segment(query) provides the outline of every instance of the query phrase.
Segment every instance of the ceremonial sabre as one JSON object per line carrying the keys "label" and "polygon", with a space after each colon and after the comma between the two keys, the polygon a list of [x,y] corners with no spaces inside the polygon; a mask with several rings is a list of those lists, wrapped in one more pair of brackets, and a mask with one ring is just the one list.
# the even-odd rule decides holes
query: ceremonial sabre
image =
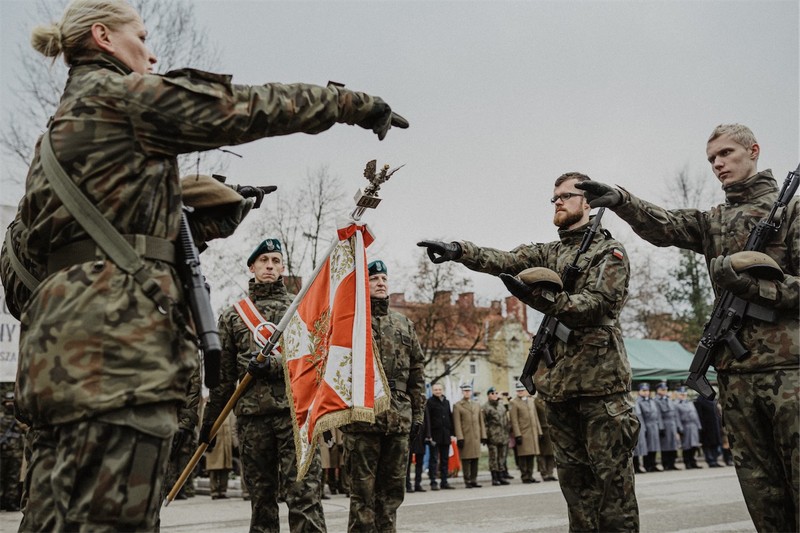
{"label": "ceremonial sabre", "polygon": [[[363,175],[370,183],[363,191],[359,188],[354,198],[356,206],[350,216],[353,222],[358,222],[367,209],[375,209],[379,204],[381,200],[378,195],[381,185],[390,179],[392,175],[404,165],[391,169],[387,163],[378,173],[375,159],[367,163]],[[334,250],[338,241],[334,239],[319,264],[297,294],[274,331],[265,345],[259,352],[256,359],[257,363],[263,363],[277,345],[285,329],[295,313],[305,295],[325,264],[327,258]],[[248,371],[240,381],[237,387],[215,421],[209,433],[209,440],[213,439],[216,435],[227,417],[249,385],[253,377]],[[201,443],[167,496],[164,505],[168,506],[174,499],[208,447],[207,443]]]}

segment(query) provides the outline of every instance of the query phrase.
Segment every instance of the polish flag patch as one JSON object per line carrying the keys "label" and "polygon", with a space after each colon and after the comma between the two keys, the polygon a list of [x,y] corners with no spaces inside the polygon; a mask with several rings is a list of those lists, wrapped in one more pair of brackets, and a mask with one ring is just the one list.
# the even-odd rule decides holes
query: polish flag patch
{"label": "polish flag patch", "polygon": [[618,259],[620,259],[620,260],[624,258],[624,254],[622,250],[615,248],[612,251],[612,255]]}

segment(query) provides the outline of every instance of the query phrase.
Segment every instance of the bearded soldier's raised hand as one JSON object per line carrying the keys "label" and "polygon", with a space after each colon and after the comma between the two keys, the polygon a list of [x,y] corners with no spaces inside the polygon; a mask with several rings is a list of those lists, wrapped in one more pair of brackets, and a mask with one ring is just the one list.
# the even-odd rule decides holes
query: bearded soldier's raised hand
{"label": "bearded soldier's raised hand", "polygon": [[463,251],[459,243],[455,242],[446,243],[439,241],[426,241],[417,242],[417,246],[426,248],[427,253],[430,259],[434,264],[438,264],[459,259],[462,255]]}
{"label": "bearded soldier's raised hand", "polygon": [[575,188],[584,191],[584,195],[592,208],[606,207],[611,208],[618,206],[622,203],[623,199],[622,194],[619,190],[603,183],[591,180],[588,180],[575,183]]}

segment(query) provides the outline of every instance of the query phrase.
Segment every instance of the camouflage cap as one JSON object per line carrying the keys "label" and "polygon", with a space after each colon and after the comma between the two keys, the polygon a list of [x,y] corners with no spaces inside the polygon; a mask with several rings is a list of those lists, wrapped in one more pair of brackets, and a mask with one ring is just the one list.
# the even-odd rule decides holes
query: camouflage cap
{"label": "camouflage cap", "polygon": [[275,252],[283,254],[280,240],[273,238],[267,238],[258,245],[248,258],[247,263],[248,267],[252,265],[259,256],[265,253]]}
{"label": "camouflage cap", "polygon": [[205,175],[192,175],[181,178],[181,187],[182,197],[184,204],[198,209],[237,203],[245,199],[232,188],[225,185],[213,177]]}
{"label": "camouflage cap", "polygon": [[533,267],[524,270],[517,275],[518,279],[528,285],[543,284],[548,286],[554,290],[559,291],[563,290],[563,284],[558,274],[554,271],[548,268],[542,267]]}
{"label": "camouflage cap", "polygon": [[784,276],[783,271],[774,259],[764,253],[755,251],[742,251],[730,255],[731,266],[736,273],[746,272],[756,278],[770,280],[782,280]]}
{"label": "camouflage cap", "polygon": [[368,268],[369,276],[380,274],[384,274],[388,276],[388,270],[384,262],[380,260],[376,260],[368,263]]}

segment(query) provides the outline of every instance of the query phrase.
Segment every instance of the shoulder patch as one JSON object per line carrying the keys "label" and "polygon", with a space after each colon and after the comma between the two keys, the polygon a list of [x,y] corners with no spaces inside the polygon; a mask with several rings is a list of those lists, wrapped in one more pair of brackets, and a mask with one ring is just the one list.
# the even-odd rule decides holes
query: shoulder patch
{"label": "shoulder patch", "polygon": [[617,248],[613,248],[612,251],[612,255],[618,259],[622,260],[624,257],[624,253],[621,249]]}

